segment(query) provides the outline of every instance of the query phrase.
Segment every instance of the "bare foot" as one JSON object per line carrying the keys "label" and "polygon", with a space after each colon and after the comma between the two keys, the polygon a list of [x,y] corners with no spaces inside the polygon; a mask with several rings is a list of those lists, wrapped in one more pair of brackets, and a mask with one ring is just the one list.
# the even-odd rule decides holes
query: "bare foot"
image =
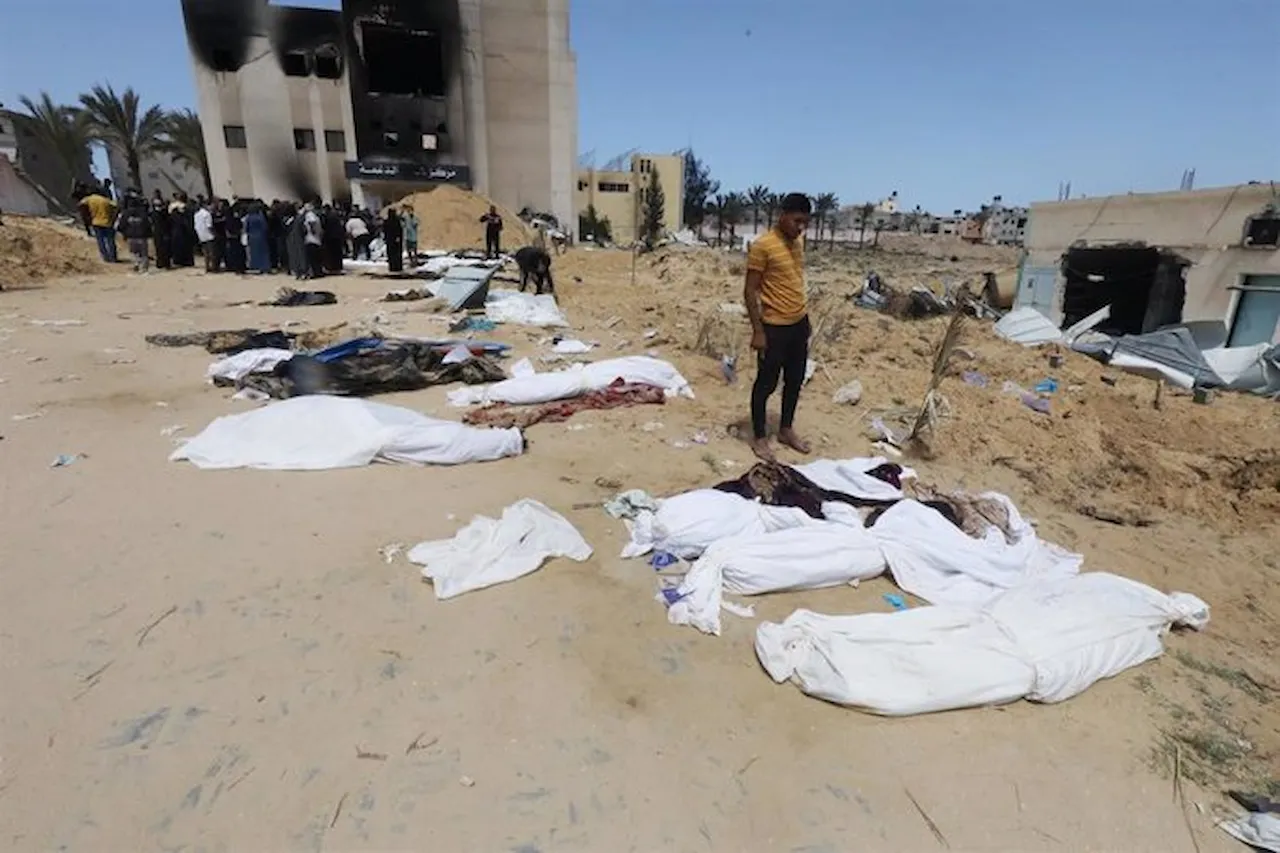
{"label": "bare foot", "polygon": [[780,443],[802,454],[809,454],[811,450],[810,444],[803,439],[791,428],[779,430],[778,439]]}
{"label": "bare foot", "polygon": [[749,445],[756,456],[760,459],[766,462],[776,462],[776,458],[768,439],[765,438],[753,439],[749,441]]}

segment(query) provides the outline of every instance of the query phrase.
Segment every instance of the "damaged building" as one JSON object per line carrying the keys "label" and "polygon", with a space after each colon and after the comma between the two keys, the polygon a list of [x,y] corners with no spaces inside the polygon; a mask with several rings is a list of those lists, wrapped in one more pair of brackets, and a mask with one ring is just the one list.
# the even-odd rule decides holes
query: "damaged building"
{"label": "damaged building", "polygon": [[1190,324],[1223,338],[1220,343],[1236,348],[1280,341],[1280,190],[1268,183],[1199,190],[1101,197],[1032,204],[1030,211],[1023,264],[1015,304],[1034,308],[1062,327],[1070,326],[1108,305],[1111,314],[1097,329],[1112,335],[1137,335],[1175,324]]}
{"label": "damaged building", "polygon": [[266,0],[182,0],[214,192],[227,197],[348,199],[375,208],[418,190],[446,182],[475,190],[512,209],[534,208],[573,222],[577,118],[576,61],[570,45],[568,0],[344,0],[340,11],[277,5]]}

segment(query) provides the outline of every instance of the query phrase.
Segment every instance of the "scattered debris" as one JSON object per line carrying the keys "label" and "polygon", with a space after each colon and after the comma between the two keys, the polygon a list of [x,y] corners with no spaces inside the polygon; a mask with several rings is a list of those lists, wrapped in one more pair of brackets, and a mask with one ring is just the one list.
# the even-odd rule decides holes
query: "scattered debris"
{"label": "scattered debris", "polygon": [[175,424],[162,428],[160,431],[161,436],[166,437],[170,437],[187,428],[182,424]]}
{"label": "scattered debris", "polygon": [[355,749],[357,759],[365,760],[386,761],[388,757],[386,753],[381,753],[366,751],[357,746]]}
{"label": "scattered debris", "polygon": [[882,597],[894,610],[899,611],[908,609],[908,605],[905,599],[902,595],[894,593],[884,593]]}
{"label": "scattered debris", "polygon": [[470,788],[475,786],[475,780],[468,776],[463,775],[459,780],[460,785]]}
{"label": "scattered debris", "polygon": [[856,379],[839,388],[833,395],[833,402],[838,404],[855,405],[859,403],[863,394],[863,387],[861,382]]}
{"label": "scattered debris", "polygon": [[427,736],[427,731],[420,734],[406,747],[405,754],[408,755],[420,750],[424,750],[429,748],[437,743],[440,738],[434,737],[427,741],[422,740]]}
{"label": "scattered debris", "polygon": [[398,542],[393,542],[378,548],[378,552],[386,564],[391,564],[405,549],[405,544]]}
{"label": "scattered debris", "polygon": [[19,422],[37,419],[42,417],[46,414],[43,410],[34,412],[22,414],[18,414],[11,416],[11,421]]}
{"label": "scattered debris", "polygon": [[81,459],[86,457],[82,454],[59,454],[54,458],[50,464],[49,468],[58,468],[70,466]]}
{"label": "scattered debris", "polygon": [[136,646],[141,647],[150,632],[169,617],[176,613],[178,609],[176,603],[158,617],[143,628],[139,633]]}

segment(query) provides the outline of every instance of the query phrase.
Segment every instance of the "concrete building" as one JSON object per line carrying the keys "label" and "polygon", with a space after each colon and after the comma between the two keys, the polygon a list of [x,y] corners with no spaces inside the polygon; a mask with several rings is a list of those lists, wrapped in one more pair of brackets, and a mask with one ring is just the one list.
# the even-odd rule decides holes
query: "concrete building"
{"label": "concrete building", "polygon": [[[198,171],[193,170],[165,155],[156,155],[143,158],[140,163],[141,190],[144,197],[150,197],[156,189],[167,199],[175,192],[185,192],[191,198],[208,194],[203,177]],[[122,191],[131,186],[132,182],[126,159],[120,151],[110,146],[107,151],[110,175],[114,186]]]}
{"label": "concrete building", "polygon": [[[0,108],[0,157],[5,157],[12,165],[13,175],[8,179],[12,192],[17,192],[15,181],[21,181],[31,186],[20,193],[25,198],[29,198],[29,192],[33,191],[44,199],[45,212],[71,209],[70,195],[75,180],[92,181],[92,174],[89,170],[90,155],[87,148],[84,155],[85,167],[80,175],[69,174],[57,154],[42,142],[38,134],[27,124],[29,120],[22,114]],[[9,206],[0,205],[0,209],[20,212],[16,201],[11,200]]]}
{"label": "concrete building", "polygon": [[1028,209],[1024,207],[1006,207],[1002,202],[1001,197],[997,196],[986,210],[986,217],[982,224],[982,236],[983,242],[1000,245],[1023,245],[1028,217]]}
{"label": "concrete building", "polygon": [[575,199],[576,215],[583,215],[589,206],[594,206],[597,216],[609,219],[614,242],[628,245],[638,238],[642,223],[644,200],[654,173],[664,194],[664,227],[666,231],[678,231],[682,226],[684,199],[684,156],[678,153],[669,155],[645,154],[632,154],[629,170],[601,170],[589,168],[578,169]]}
{"label": "concrete building", "polygon": [[1275,212],[1280,196],[1270,185],[1253,184],[1182,192],[1125,195],[1032,204],[1030,211],[1025,256],[1019,279],[1016,304],[1032,306],[1064,327],[1109,304],[1112,316],[1099,329],[1116,334],[1138,334],[1176,323],[1215,321],[1225,325],[1228,346],[1280,341],[1280,216]]}
{"label": "concrete building", "polygon": [[317,195],[376,207],[435,184],[450,183],[472,188],[513,209],[532,208],[571,222],[575,218],[573,186],[577,140],[576,60],[570,46],[568,0],[344,0],[341,12],[274,5],[262,0],[182,0],[215,193],[273,199]]}

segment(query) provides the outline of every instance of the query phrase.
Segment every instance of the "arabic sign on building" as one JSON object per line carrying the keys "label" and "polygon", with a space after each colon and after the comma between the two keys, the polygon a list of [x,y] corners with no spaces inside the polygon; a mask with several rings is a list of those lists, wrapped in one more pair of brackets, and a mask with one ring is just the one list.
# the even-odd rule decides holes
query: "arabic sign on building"
{"label": "arabic sign on building", "polygon": [[417,182],[427,182],[446,183],[470,186],[470,171],[468,166],[441,164],[432,165],[409,163],[345,161],[345,175],[350,179]]}

